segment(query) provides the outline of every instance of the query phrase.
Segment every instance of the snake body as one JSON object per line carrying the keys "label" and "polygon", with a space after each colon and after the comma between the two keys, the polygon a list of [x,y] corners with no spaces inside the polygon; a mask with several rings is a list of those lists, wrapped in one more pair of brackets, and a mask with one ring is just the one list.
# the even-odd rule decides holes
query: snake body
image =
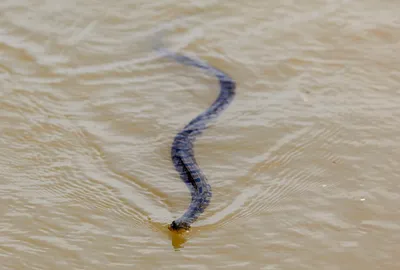
{"label": "snake body", "polygon": [[165,56],[182,64],[199,68],[214,75],[219,80],[220,90],[218,97],[209,108],[189,122],[175,137],[172,144],[171,153],[172,161],[176,170],[179,174],[181,179],[187,186],[191,194],[191,203],[185,212],[180,218],[176,219],[170,224],[169,229],[175,231],[183,229],[188,230],[193,222],[201,215],[209,204],[212,196],[211,186],[208,183],[207,179],[198,165],[194,156],[193,144],[197,136],[201,134],[206,129],[209,122],[219,116],[228,106],[234,98],[236,85],[233,79],[228,75],[222,71],[208,64],[168,50],[160,43],[155,48]]}

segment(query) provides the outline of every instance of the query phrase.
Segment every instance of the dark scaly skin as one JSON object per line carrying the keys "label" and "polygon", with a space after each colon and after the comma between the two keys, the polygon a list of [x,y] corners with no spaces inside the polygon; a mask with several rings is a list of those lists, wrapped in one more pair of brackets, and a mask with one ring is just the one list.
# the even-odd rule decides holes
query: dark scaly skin
{"label": "dark scaly skin", "polygon": [[194,157],[193,144],[197,136],[199,135],[206,129],[208,122],[219,116],[222,112],[232,101],[235,94],[235,83],[231,77],[220,70],[200,61],[170,51],[166,49],[158,41],[156,49],[167,57],[185,65],[193,66],[209,72],[218,78],[220,86],[220,91],[219,95],[212,105],[205,111],[189,122],[175,137],[172,145],[171,156],[173,163],[181,178],[191,192],[191,202],[185,213],[179,218],[173,221],[169,227],[170,230],[178,231],[183,229],[188,230],[193,222],[195,222],[200,215],[206,208],[209,204],[212,196],[211,187],[208,183],[206,178],[199,167]]}

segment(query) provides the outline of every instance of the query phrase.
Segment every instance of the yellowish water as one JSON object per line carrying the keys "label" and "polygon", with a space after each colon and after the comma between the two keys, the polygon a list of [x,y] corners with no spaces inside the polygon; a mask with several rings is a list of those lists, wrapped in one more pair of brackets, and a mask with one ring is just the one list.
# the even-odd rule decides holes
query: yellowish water
{"label": "yellowish water", "polygon": [[[400,269],[400,163],[400,80],[398,51],[400,43],[400,7],[397,1],[348,0],[272,1],[198,1],[2,0],[0,7],[0,269],[280,269],[351,270]],[[218,87],[216,79],[198,70],[161,59],[151,48],[151,37],[164,26],[168,31],[167,43],[170,48],[205,60],[230,74],[238,82],[237,94],[233,103],[195,143],[196,158],[213,187],[213,201],[190,232],[184,235],[174,235],[168,231],[167,224],[183,213],[189,202],[189,192],[172,166],[169,153],[173,137],[186,123],[211,104],[217,95]]]}

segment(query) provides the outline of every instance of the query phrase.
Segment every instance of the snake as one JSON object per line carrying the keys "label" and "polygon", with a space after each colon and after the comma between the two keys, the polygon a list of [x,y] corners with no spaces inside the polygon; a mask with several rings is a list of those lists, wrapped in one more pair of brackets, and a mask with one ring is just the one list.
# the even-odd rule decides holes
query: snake
{"label": "snake", "polygon": [[174,138],[171,149],[171,157],[173,164],[181,179],[185,183],[189,190],[191,195],[191,201],[188,207],[182,216],[172,221],[168,228],[172,231],[190,230],[191,226],[205,210],[210,203],[212,195],[212,190],[205,175],[200,168],[196,161],[193,148],[193,145],[197,137],[207,128],[209,123],[217,118],[231,103],[235,95],[236,83],[228,74],[217,68],[205,62],[168,50],[162,43],[160,38],[154,47],[162,56],[184,65],[195,67],[215,76],[219,82],[219,95],[211,105],[203,112],[190,121]]}

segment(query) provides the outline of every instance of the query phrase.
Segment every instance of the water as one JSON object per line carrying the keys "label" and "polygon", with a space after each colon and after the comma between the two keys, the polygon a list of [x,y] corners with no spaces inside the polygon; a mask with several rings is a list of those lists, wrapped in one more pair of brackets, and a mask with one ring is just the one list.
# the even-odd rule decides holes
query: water
{"label": "water", "polygon": [[[274,1],[152,1],[46,0],[3,0],[0,4],[0,169],[0,269],[284,269],[399,269],[400,261],[397,255],[400,248],[400,203],[399,164],[400,84],[397,51],[400,42],[399,7],[396,1]],[[187,236],[178,236],[170,233],[165,226],[183,212],[189,203],[189,193],[173,168],[169,154],[171,142],[176,132],[211,103],[217,95],[217,80],[201,71],[162,59],[151,50],[151,37],[163,27],[167,30],[167,43],[170,48],[207,61],[231,75],[237,82],[237,94],[233,103],[195,143],[196,158],[213,187],[212,203]]]}

